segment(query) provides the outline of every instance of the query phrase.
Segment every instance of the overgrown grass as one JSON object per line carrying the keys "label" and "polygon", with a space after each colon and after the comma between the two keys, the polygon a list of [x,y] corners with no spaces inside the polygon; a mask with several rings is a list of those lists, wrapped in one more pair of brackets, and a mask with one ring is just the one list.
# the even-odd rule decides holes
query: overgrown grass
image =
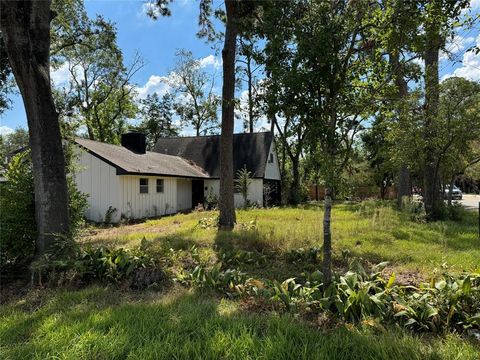
{"label": "overgrown grass", "polygon": [[[166,255],[171,250],[188,250],[193,246],[197,246],[201,259],[214,261],[219,253],[236,249],[264,252],[275,255],[265,264],[247,266],[243,269],[259,276],[283,278],[287,276],[294,276],[303,270],[310,270],[319,264],[288,263],[284,261],[284,254],[303,248],[322,247],[322,226],[323,212],[321,206],[306,206],[297,208],[256,209],[236,212],[238,224],[248,224],[253,221],[256,225],[246,230],[239,226],[232,232],[219,232],[214,228],[203,229],[197,224],[201,218],[216,216],[214,212],[199,212],[188,214],[181,214],[156,220],[149,220],[142,224],[128,225],[100,231],[96,234],[83,240],[96,245],[121,246],[129,247],[138,245],[143,237],[149,242],[151,251]],[[477,218],[474,212],[463,212],[461,221],[447,221],[425,224],[411,221],[407,215],[396,211],[390,203],[365,202],[360,204],[342,204],[334,206],[332,223],[334,256],[338,264],[342,258],[342,250],[348,249],[352,256],[357,256],[373,263],[389,260],[392,272],[418,272],[421,276],[428,277],[445,263],[451,267],[450,271],[474,270],[480,266],[480,241],[477,234]]]}
{"label": "overgrown grass", "polygon": [[198,293],[182,289],[175,289],[167,295],[152,292],[134,293],[99,287],[93,287],[78,291],[64,291],[32,293],[25,299],[0,308],[0,358],[5,359],[183,359],[397,359],[479,359],[480,352],[474,345],[455,335],[444,337],[422,337],[393,328],[381,331],[367,326],[340,326],[331,330],[318,329],[300,322],[288,315],[254,314],[240,310],[239,303],[224,299],[219,299],[207,293]]}
{"label": "overgrown grass", "polygon": [[[354,325],[334,321],[334,328],[330,330],[322,316],[304,321],[308,316],[295,317],[288,313],[265,312],[261,305],[249,306],[248,298],[234,300],[221,298],[220,294],[182,288],[176,285],[162,292],[121,290],[121,286],[100,287],[92,286],[82,290],[32,290],[22,298],[15,297],[0,308],[0,359],[11,359],[243,359],[479,359],[480,355],[479,344],[457,335],[431,336],[414,334],[399,327],[383,328],[362,323]],[[216,216],[215,212],[200,212],[171,216],[138,224],[102,229],[90,227],[80,241],[96,246],[133,247],[140,245],[160,261],[160,265],[173,272],[192,269],[199,263],[206,267],[220,260],[254,277],[283,280],[319,268],[318,248],[322,243],[322,226],[323,212],[321,206],[311,205],[297,208],[257,209],[237,212],[238,227],[232,232],[219,232],[213,227],[199,226],[199,220]],[[410,221],[408,215],[397,212],[389,203],[366,202],[359,204],[336,204],[333,213],[333,242],[336,268],[345,266],[345,253],[363,258],[367,262],[391,261],[389,272],[419,272],[421,276],[428,277],[446,261],[456,271],[479,268],[480,242],[477,237],[477,220],[474,213],[462,213],[462,220],[423,224]]]}

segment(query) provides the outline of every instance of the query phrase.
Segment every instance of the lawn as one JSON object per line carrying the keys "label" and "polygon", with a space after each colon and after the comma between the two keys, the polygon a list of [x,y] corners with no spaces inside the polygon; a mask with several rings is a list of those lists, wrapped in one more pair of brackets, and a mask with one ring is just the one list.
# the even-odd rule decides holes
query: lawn
{"label": "lawn", "polygon": [[[230,359],[479,359],[479,342],[456,334],[434,335],[416,334],[398,327],[379,327],[367,322],[354,325],[340,321],[328,322],[320,316],[311,318],[251,305],[248,298],[229,299],[211,291],[187,288],[175,283],[156,290],[134,291],[117,285],[96,284],[82,288],[44,289],[30,290],[23,295],[10,297],[0,308],[0,359]],[[159,260],[159,264],[175,275],[200,263],[207,265],[222,261],[255,277],[281,280],[320,268],[323,208],[314,204],[295,208],[254,209],[237,211],[237,228],[232,232],[218,232],[215,228],[215,212],[196,212],[150,220],[136,224],[102,228],[94,226],[87,227],[79,240],[85,245],[134,248],[140,245]],[[334,206],[333,229],[334,264],[337,271],[345,270],[349,257],[361,257],[366,264],[389,260],[388,273],[395,272],[398,280],[418,281],[429,278],[447,264],[451,271],[473,270],[479,267],[480,251],[476,214],[464,212],[459,222],[448,221],[426,224],[410,221],[409,215],[397,212],[389,203],[366,202],[359,204],[342,204]]]}
{"label": "lawn", "polygon": [[480,353],[475,345],[453,334],[443,337],[422,337],[394,329],[381,331],[359,325],[354,327],[342,325],[330,330],[324,330],[302,323],[288,315],[258,314],[243,311],[237,302],[217,298],[209,293],[196,293],[191,290],[173,289],[167,294],[152,292],[135,293],[100,287],[92,287],[82,290],[32,293],[28,298],[0,308],[0,358],[5,359],[228,359],[448,359],[478,359]]}
{"label": "lawn", "polygon": [[[311,205],[295,208],[255,209],[237,212],[238,227],[232,232],[217,232],[214,226],[204,228],[198,224],[201,219],[213,220],[216,214],[211,212],[197,212],[172,216],[133,225],[127,225],[104,229],[92,229],[81,240],[96,246],[100,245],[130,247],[138,246],[144,237],[151,251],[165,257],[172,251],[187,251],[195,246],[203,260],[214,262],[222,253],[236,250],[260,252],[268,255],[268,264],[239,264],[242,269],[254,275],[279,279],[297,275],[303,270],[311,270],[312,266],[318,269],[318,265],[287,261],[289,253],[321,247],[323,211],[320,206]],[[475,212],[463,212],[461,221],[444,221],[426,224],[411,221],[408,215],[398,212],[388,203],[365,202],[360,204],[341,204],[334,207],[332,218],[333,244],[335,264],[341,265],[343,250],[348,249],[351,256],[360,257],[371,264],[386,261],[390,263],[389,271],[398,273],[415,274],[422,278],[426,278],[447,265],[451,271],[472,271],[480,267],[480,241],[478,237],[478,219]]]}

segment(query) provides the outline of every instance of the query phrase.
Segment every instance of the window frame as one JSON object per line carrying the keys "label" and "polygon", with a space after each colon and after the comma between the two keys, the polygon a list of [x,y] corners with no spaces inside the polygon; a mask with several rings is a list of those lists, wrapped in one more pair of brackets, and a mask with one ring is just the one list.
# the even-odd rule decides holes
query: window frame
{"label": "window frame", "polygon": [[270,152],[269,157],[268,163],[274,163],[274,155],[275,154],[271,153]]}
{"label": "window frame", "polygon": [[[165,183],[163,178],[156,179],[156,193],[164,193],[165,187]],[[161,191],[159,191],[159,180],[161,183]]]}
{"label": "window frame", "polygon": [[[139,178],[139,193],[142,194],[148,194],[149,192],[149,179],[147,178]],[[147,183],[143,184],[142,184],[142,180],[143,180]]]}

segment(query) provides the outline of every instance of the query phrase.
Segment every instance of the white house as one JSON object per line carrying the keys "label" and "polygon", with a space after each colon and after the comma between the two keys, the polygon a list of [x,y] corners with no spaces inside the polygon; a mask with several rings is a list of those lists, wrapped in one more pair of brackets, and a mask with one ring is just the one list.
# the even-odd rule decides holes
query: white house
{"label": "white house", "polygon": [[[134,219],[159,216],[189,210],[204,202],[209,193],[219,196],[219,136],[163,138],[158,141],[153,152],[145,150],[145,135],[138,133],[129,133],[122,136],[122,146],[107,144],[90,140],[77,138],[75,142],[78,159],[78,169],[75,175],[75,180],[79,190],[88,194],[88,209],[85,217],[90,220],[100,222],[109,216],[112,222],[118,222],[122,216]],[[253,178],[249,190],[248,200],[261,206],[264,204],[265,190],[271,200],[278,202],[280,194],[280,174],[273,136],[270,132],[234,135],[234,172],[244,167],[251,172]],[[243,206],[242,194],[235,194],[235,206]]]}

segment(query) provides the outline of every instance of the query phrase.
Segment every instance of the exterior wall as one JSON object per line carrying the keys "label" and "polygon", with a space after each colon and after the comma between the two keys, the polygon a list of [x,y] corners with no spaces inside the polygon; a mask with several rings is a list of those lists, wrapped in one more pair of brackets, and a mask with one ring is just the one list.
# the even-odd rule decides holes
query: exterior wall
{"label": "exterior wall", "polygon": [[[263,179],[252,179],[252,182],[249,187],[249,192],[248,197],[249,201],[253,203],[257,203],[259,206],[263,206]],[[205,188],[207,188],[204,193],[205,198],[211,190],[218,198],[220,193],[219,188],[220,181],[216,179],[214,180],[205,180],[204,183]],[[244,205],[243,196],[239,193],[235,193],[234,196],[235,207],[241,207]]]}
{"label": "exterior wall", "polygon": [[[100,222],[105,221],[105,215],[110,206],[117,209],[120,207],[121,199],[119,196],[120,188],[120,180],[116,173],[116,169],[81,148],[76,147],[76,151],[78,158],[78,164],[75,176],[75,181],[79,191],[88,194],[88,208],[85,215],[89,220]],[[112,221],[117,222],[120,218],[120,213],[116,212],[112,217]]]}
{"label": "exterior wall", "polygon": [[[274,144],[273,140],[272,142],[267,159],[267,161],[265,171],[265,179],[274,180],[281,180],[280,172],[279,163],[277,155]],[[269,163],[270,154],[273,154],[273,163]]]}
{"label": "exterior wall", "polygon": [[177,211],[188,210],[192,209],[192,181],[188,179],[177,179]]}
{"label": "exterior wall", "polygon": [[[110,206],[117,210],[112,216],[112,222],[118,222],[122,215],[133,219],[171,214],[177,212],[177,178],[164,178],[164,193],[156,193],[156,179],[161,177],[149,176],[125,175],[117,176],[115,168],[77,146],[78,162],[78,167],[75,179],[78,189],[82,192],[88,194],[88,208],[85,215],[87,219],[97,222],[103,222]],[[140,178],[148,178],[149,194],[140,194]],[[191,203],[191,184],[190,186],[190,199]]]}
{"label": "exterior wall", "polygon": [[[165,177],[129,175],[120,175],[120,191],[119,196],[121,200],[121,204],[119,208],[121,214],[128,218],[134,218],[134,219],[172,214],[177,212],[177,179]],[[148,193],[140,193],[140,178],[148,178]],[[164,193],[156,193],[156,179],[164,179]]]}

